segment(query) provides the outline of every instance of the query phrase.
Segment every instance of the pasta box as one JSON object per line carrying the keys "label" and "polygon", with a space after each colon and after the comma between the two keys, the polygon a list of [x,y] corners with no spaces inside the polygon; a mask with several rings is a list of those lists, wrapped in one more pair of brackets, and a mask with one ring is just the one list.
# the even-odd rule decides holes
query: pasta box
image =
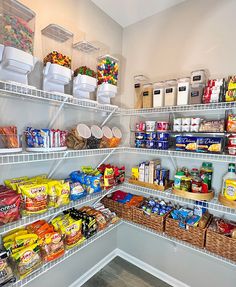
{"label": "pasta box", "polygon": [[222,151],[222,146],[223,138],[221,137],[199,137],[197,143],[197,152],[206,153],[221,153]]}
{"label": "pasta box", "polygon": [[197,150],[197,137],[191,136],[177,136],[176,139],[176,150],[179,151],[191,151],[193,152]]}

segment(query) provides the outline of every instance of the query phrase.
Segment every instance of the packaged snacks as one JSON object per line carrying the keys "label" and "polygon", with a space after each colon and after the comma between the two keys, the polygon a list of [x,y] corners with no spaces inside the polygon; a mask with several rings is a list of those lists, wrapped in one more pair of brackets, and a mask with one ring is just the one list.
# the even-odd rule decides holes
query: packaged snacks
{"label": "packaged snacks", "polygon": [[176,139],[176,150],[179,151],[196,151],[197,149],[197,137],[187,136],[177,136]]}
{"label": "packaged snacks", "polygon": [[70,187],[69,182],[64,182],[66,183],[57,184],[56,187],[56,198],[55,207],[60,207],[60,206],[69,204],[70,191]]}
{"label": "packaged snacks", "polygon": [[236,131],[236,114],[229,114],[227,120],[226,128],[227,132],[230,132],[235,133]]}
{"label": "packaged snacks", "polygon": [[6,186],[16,191],[17,189],[17,185],[15,184],[26,181],[26,180],[30,180],[29,179],[27,176],[23,176],[25,177],[22,177],[10,179],[5,180],[4,182]]}
{"label": "packaged snacks", "polygon": [[59,258],[60,257],[65,253],[64,245],[63,241],[63,237],[61,233],[57,232],[51,232],[45,234],[40,247],[41,249],[42,258],[44,262],[49,262]]}
{"label": "packaged snacks", "polygon": [[18,220],[20,217],[20,204],[21,202],[20,195],[18,195],[15,191],[11,190],[5,190],[7,191],[2,191],[0,194],[0,199],[1,203],[0,210],[0,225],[2,225]]}
{"label": "packaged snacks", "polygon": [[15,279],[11,266],[9,264],[9,252],[4,251],[0,251],[0,286],[8,286],[12,284],[16,281],[16,277]]}
{"label": "packaged snacks", "polygon": [[11,257],[14,263],[17,272],[20,278],[21,279],[25,278],[25,277],[38,268],[39,268],[42,262],[40,255],[40,249],[38,243],[37,243],[30,245],[19,251],[12,254]]}
{"label": "packaged snacks", "polygon": [[226,102],[229,102],[236,101],[236,77],[235,75],[230,77],[229,76],[228,85],[228,92],[227,90],[226,95],[225,98]]}
{"label": "packaged snacks", "polygon": [[83,187],[79,182],[70,182],[70,200],[74,201],[78,200],[87,195],[86,189],[85,191]]}
{"label": "packaged snacks", "polygon": [[16,148],[20,147],[20,143],[19,143],[17,131],[17,127],[13,126],[8,126],[6,127],[0,127],[0,147],[3,148]]}
{"label": "packaged snacks", "polygon": [[199,131],[202,132],[224,132],[224,128],[225,124],[224,120],[213,120],[211,121],[203,120],[200,125]]}
{"label": "packaged snacks", "polygon": [[216,217],[214,217],[209,227],[209,229],[220,234],[234,238],[236,238],[235,229],[236,231],[236,223],[223,219]]}
{"label": "packaged snacks", "polygon": [[208,153],[206,152],[214,153],[218,153],[222,152],[222,146],[223,138],[221,137],[199,137],[197,143],[197,152]]}
{"label": "packaged snacks", "polygon": [[63,55],[63,54],[56,51],[52,51],[54,52],[49,53],[43,60],[44,65],[46,65],[48,61],[49,62],[53,64],[56,64],[69,68],[70,70],[71,66],[71,58],[69,56]]}

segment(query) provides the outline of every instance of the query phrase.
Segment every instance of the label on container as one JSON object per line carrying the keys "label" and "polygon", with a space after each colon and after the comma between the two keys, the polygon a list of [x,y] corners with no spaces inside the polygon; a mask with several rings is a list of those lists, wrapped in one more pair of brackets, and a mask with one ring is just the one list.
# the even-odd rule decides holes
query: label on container
{"label": "label on container", "polygon": [[167,90],[166,88],[166,93],[172,93],[173,92],[173,88],[168,88]]}
{"label": "label on container", "polygon": [[138,83],[139,84],[135,84],[134,87],[136,88],[140,88],[140,84]]}
{"label": "label on container", "polygon": [[143,92],[143,96],[148,96],[149,94],[149,92],[147,91],[145,92]]}
{"label": "label on container", "polygon": [[187,87],[186,89],[186,86],[182,86],[180,87],[179,88],[179,92],[186,91]]}
{"label": "label on container", "polygon": [[156,95],[160,94],[161,91],[159,90],[155,90],[154,93]]}
{"label": "label on container", "polygon": [[194,76],[193,79],[193,81],[200,81],[201,79],[201,75],[197,75],[199,76]]}
{"label": "label on container", "polygon": [[199,91],[192,91],[191,93],[191,97],[198,97],[199,95]]}

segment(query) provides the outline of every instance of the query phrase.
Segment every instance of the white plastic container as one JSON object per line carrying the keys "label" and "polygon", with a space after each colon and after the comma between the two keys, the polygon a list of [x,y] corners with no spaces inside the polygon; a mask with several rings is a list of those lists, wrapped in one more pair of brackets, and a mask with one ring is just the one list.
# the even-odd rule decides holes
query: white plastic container
{"label": "white plastic container", "polygon": [[117,93],[118,75],[119,63],[118,59],[117,59],[112,56],[108,55],[104,55],[98,58],[97,70],[98,76],[97,102],[104,104],[110,104],[110,98],[115,97]]}
{"label": "white plastic container", "polygon": [[174,125],[173,127],[173,131],[176,132],[181,132],[182,130],[182,126],[180,125]]}
{"label": "white plastic container", "polygon": [[174,106],[176,105],[177,95],[177,84],[176,80],[173,79],[165,82],[165,96],[164,105],[167,106]]}
{"label": "white plastic container", "polygon": [[176,118],[173,120],[173,124],[176,125],[181,125],[182,123],[182,118]]}
{"label": "white plastic container", "polygon": [[142,75],[138,75],[134,76],[134,82],[135,98],[135,102],[134,107],[135,109],[139,109],[143,108],[143,85],[149,82],[149,80],[146,76]]}
{"label": "white plastic container", "polygon": [[33,55],[34,34],[35,24],[35,13],[31,10],[16,0],[0,0],[0,29],[1,33],[0,42],[0,80],[18,82],[25,85],[28,85],[28,74],[32,71],[37,60]]}
{"label": "white plastic container", "polygon": [[200,125],[201,121],[201,118],[191,118],[191,125]]}
{"label": "white plastic container", "polygon": [[190,85],[190,78],[186,77],[188,78],[182,78],[178,79],[178,83],[177,100],[177,105],[187,105],[189,103]]}
{"label": "white plastic container", "polygon": [[73,68],[74,72],[73,85],[73,96],[85,100],[90,100],[90,94],[96,90],[97,84],[96,70],[97,60],[99,48],[89,42],[85,41],[81,41],[73,44]]}
{"label": "white plastic container", "polygon": [[192,118],[182,118],[182,125],[190,125],[191,119]]}
{"label": "white plastic container", "polygon": [[160,81],[162,82],[157,82],[153,84],[153,105],[154,109],[156,107],[160,107],[164,106],[164,82]]}
{"label": "white plastic container", "polygon": [[191,82],[192,86],[194,84],[205,84],[207,79],[206,78],[206,72],[203,68],[202,70],[198,70],[194,71],[191,72]]}
{"label": "white plastic container", "polygon": [[182,125],[182,132],[190,132],[190,125]]}
{"label": "white plastic container", "polygon": [[45,67],[43,73],[43,90],[50,92],[55,92],[64,93],[64,88],[71,80],[72,75],[71,64],[73,34],[62,27],[55,24],[50,24],[41,31],[42,35],[44,62]]}

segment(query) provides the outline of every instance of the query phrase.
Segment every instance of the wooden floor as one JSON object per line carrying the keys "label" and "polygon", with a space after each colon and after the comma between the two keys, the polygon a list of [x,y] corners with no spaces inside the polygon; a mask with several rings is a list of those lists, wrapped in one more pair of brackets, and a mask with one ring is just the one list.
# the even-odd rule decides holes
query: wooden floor
{"label": "wooden floor", "polygon": [[81,287],[171,287],[171,286],[155,277],[124,260],[119,257],[117,257],[112,261],[93,277]]}

